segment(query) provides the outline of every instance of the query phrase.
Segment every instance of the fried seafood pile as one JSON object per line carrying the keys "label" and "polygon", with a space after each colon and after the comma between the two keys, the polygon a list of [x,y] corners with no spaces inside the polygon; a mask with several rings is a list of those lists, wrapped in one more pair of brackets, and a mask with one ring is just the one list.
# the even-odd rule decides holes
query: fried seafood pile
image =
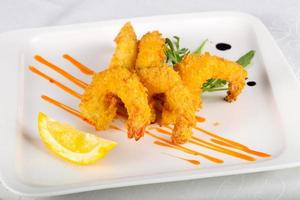
{"label": "fried seafood pile", "polygon": [[195,112],[201,105],[200,92],[201,94],[201,87],[208,79],[215,78],[226,80],[230,83],[227,97],[225,99],[230,102],[235,100],[244,87],[247,74],[243,67],[238,64],[216,56],[212,56],[206,53],[204,55],[192,54],[187,55],[182,61],[173,68],[166,64],[165,47],[165,40],[158,31],[148,32],[138,41],[133,28],[130,23],[126,23],[117,36],[115,40],[116,44],[116,48],[110,63],[107,69],[94,75],[92,81],[83,94],[80,105],[80,110],[83,116],[89,120],[99,130],[106,129],[117,114],[117,111],[126,109],[128,117],[127,125],[128,129],[128,137],[138,140],[144,135],[144,129],[148,124],[156,122],[162,125],[174,124],[172,136],[172,142],[179,144],[185,143],[191,137],[192,129],[195,125]]}

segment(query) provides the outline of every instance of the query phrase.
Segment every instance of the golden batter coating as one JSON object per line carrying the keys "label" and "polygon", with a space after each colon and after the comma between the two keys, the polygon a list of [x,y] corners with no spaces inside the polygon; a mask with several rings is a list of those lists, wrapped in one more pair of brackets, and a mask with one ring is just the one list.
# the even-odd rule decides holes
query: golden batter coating
{"label": "golden batter coating", "polygon": [[135,33],[129,22],[123,27],[115,40],[117,45],[109,67],[109,68],[94,75],[92,82],[87,88],[82,96],[80,106],[80,110],[83,116],[87,118],[90,122],[94,124],[97,130],[102,130],[107,128],[116,115],[119,100],[121,100],[127,110],[128,116],[127,126],[128,128],[128,137],[131,138],[133,137],[137,140],[144,135],[144,127],[150,123],[151,113],[150,107],[148,104],[148,98],[147,91],[140,81],[137,75],[132,72],[135,63],[137,52],[137,42]]}
{"label": "golden batter coating", "polygon": [[137,47],[138,43],[136,35],[132,26],[128,21],[122,28],[115,39],[116,46],[115,51],[112,58],[109,66],[111,67],[120,66],[124,67],[130,70],[131,71],[133,70],[135,65],[137,53]]}
{"label": "golden batter coating", "polygon": [[187,88],[183,85],[179,75],[170,67],[165,62],[165,42],[160,33],[156,31],[147,33],[143,36],[139,43],[139,49],[136,64],[136,70],[139,77],[143,84],[148,89],[150,97],[152,97],[158,94],[164,94],[164,99],[162,113],[161,124],[165,124],[174,123],[175,125],[172,137],[173,142],[180,144],[185,143],[190,138],[192,133],[191,129],[195,124],[195,108],[192,101],[191,96]]}
{"label": "golden batter coating", "polygon": [[207,80],[212,79],[220,79],[225,80],[229,82],[229,88],[225,99],[229,102],[235,101],[237,97],[242,91],[245,85],[245,80],[247,76],[247,71],[240,65],[235,62],[229,61],[217,56],[213,56],[208,53],[202,55],[194,54],[190,54],[185,57],[182,62],[175,66],[175,68],[178,72],[184,84],[189,90],[192,94],[195,107],[201,107],[202,104],[200,96],[202,92],[202,86]]}
{"label": "golden batter coating", "polygon": [[128,114],[128,120],[127,124],[128,128],[128,135],[130,138],[134,136],[138,138],[142,136],[144,127],[150,123],[150,108],[148,104],[148,98],[146,90],[139,80],[138,77],[127,69],[122,67],[114,67],[98,73],[94,76],[92,82],[86,90],[81,100],[80,107],[81,113],[91,122],[95,125],[96,129],[101,130],[106,129],[116,115],[118,98],[124,103],[124,104]]}

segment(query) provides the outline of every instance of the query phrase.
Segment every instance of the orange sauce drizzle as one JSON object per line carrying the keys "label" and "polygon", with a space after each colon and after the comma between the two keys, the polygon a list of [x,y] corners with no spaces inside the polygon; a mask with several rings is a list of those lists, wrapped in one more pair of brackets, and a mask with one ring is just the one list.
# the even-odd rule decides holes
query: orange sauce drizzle
{"label": "orange sauce drizzle", "polygon": [[[192,138],[193,140],[189,140],[189,142],[198,146],[204,147],[215,151],[219,152],[236,157],[244,160],[251,161],[255,161],[256,159],[247,155],[236,152],[229,149],[224,148],[213,144],[205,141],[199,138],[192,136]],[[172,135],[172,133],[160,128],[156,128],[157,131],[164,134],[168,135]],[[194,140],[198,141],[197,142],[193,141]]]}
{"label": "orange sauce drizzle", "polygon": [[[271,155],[261,152],[250,149],[239,149],[247,153],[255,155],[261,157],[270,157]],[[215,143],[221,145],[233,148],[235,147],[225,142],[211,138],[210,140]]]}
{"label": "orange sauce drizzle", "polygon": [[164,138],[157,136],[154,134],[148,131],[145,131],[146,134],[151,136],[155,138],[164,142],[165,143],[161,143],[166,147],[173,148],[192,155],[201,156],[211,161],[219,164],[224,162],[223,160],[207,155],[193,150],[179,145],[175,145],[171,142]]}
{"label": "orange sauce drizzle", "polygon": [[206,121],[206,119],[202,117],[198,116],[196,116],[196,118],[197,122],[201,123]]}
{"label": "orange sauce drizzle", "polygon": [[116,130],[123,131],[123,130],[116,126],[111,124],[110,127],[111,128]]}
{"label": "orange sauce drizzle", "polygon": [[195,140],[198,142],[192,141],[194,140],[188,141],[191,143],[200,146],[205,147],[209,149],[214,150],[218,152],[233,156],[234,157],[249,161],[255,161],[256,159],[250,156],[237,152],[233,151],[229,149],[224,148],[213,144],[200,139],[195,137],[193,137],[191,138]]}
{"label": "orange sauce drizzle", "polygon": [[50,62],[46,60],[42,57],[38,55],[34,56],[34,58],[39,62],[47,66],[63,76],[74,83],[75,84],[84,89],[88,86],[88,84],[80,80],[67,72],[59,67]]}
{"label": "orange sauce drizzle", "polygon": [[212,137],[216,138],[225,142],[229,144],[233,147],[240,149],[248,149],[248,147],[246,146],[231,140],[221,137],[213,133],[203,129],[199,127],[194,127],[195,129],[200,131]]}
{"label": "orange sauce drizzle", "polygon": [[76,67],[83,73],[87,75],[93,75],[95,72],[75,59],[69,55],[68,54],[64,54],[63,57],[64,58],[70,62]]}
{"label": "orange sauce drizzle", "polygon": [[172,133],[160,128],[155,127],[157,128],[155,128],[156,130],[157,131],[164,134],[168,135],[172,135]]}
{"label": "orange sauce drizzle", "polygon": [[[184,158],[179,156],[171,155],[173,154],[163,153],[164,154],[169,156],[172,157],[185,161],[194,165],[200,165],[200,161],[191,159]],[[154,144],[160,143],[162,142],[157,141],[154,141]]]}
{"label": "orange sauce drizzle", "polygon": [[[241,144],[228,139],[224,138],[213,133],[203,129],[199,127],[195,127],[195,129],[200,131],[206,134],[211,136],[212,137],[216,138],[219,140],[215,140],[211,139],[212,142],[222,145],[227,146],[231,146],[229,147],[234,148],[245,152],[251,154],[261,157],[270,157],[271,155],[261,152],[253,150],[244,145]],[[228,145],[224,145],[225,142]]]}
{"label": "orange sauce drizzle", "polygon": [[51,83],[55,85],[63,90],[68,93],[75,97],[80,99],[81,97],[81,95],[70,88],[64,85],[58,81],[45,74],[34,67],[33,66],[29,66],[30,71],[38,75],[47,80]]}
{"label": "orange sauce drizzle", "polygon": [[[215,134],[201,128],[197,127],[194,128],[198,130],[199,130],[207,134],[214,138],[213,138],[209,139],[214,143],[224,146],[225,146],[239,150],[243,151],[250,154],[260,157],[270,157],[272,156],[266,153],[261,152],[254,150],[251,149],[246,146],[236,142],[219,136]],[[169,126],[163,126],[166,128],[170,130],[173,130],[173,128]],[[152,127],[152,129],[157,129],[157,127]],[[214,139],[215,138],[219,138],[217,139],[219,140]],[[195,138],[197,137],[192,136]]]}
{"label": "orange sauce drizzle", "polygon": [[80,112],[66,105],[51,98],[45,95],[42,95],[41,98],[46,101],[58,107],[75,116],[81,119],[89,124],[93,126],[94,125],[90,122],[84,117],[80,114]]}
{"label": "orange sauce drizzle", "polygon": [[232,145],[228,143],[224,142],[223,141],[212,138],[210,138],[210,141],[223,146],[234,148],[235,146]]}
{"label": "orange sauce drizzle", "polygon": [[[80,112],[66,105],[51,98],[45,95],[42,95],[41,98],[46,101],[58,107],[75,116],[81,119],[85,122],[92,126],[94,126],[93,124],[80,114]],[[111,123],[110,128],[117,130],[123,131],[123,130],[116,126],[112,124]]]}

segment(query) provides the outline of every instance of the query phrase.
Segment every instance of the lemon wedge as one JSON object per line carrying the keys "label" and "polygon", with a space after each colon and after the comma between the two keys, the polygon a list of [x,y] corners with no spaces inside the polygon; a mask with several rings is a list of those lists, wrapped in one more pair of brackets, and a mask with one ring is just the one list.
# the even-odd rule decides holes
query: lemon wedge
{"label": "lemon wedge", "polygon": [[117,143],[109,140],[103,139],[95,135],[88,133],[80,131],[69,125],[55,120],[51,118],[40,112],[38,115],[38,123],[39,133],[42,140],[47,147],[58,156],[63,159],[77,164],[85,165],[94,163],[98,160],[104,157],[111,149],[115,147]]}

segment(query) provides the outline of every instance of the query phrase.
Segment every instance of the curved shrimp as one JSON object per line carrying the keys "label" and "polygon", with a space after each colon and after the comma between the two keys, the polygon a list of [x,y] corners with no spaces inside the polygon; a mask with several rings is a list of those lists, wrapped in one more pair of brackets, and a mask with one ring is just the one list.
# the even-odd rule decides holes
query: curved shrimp
{"label": "curved shrimp", "polygon": [[144,133],[144,127],[150,123],[151,112],[148,103],[148,97],[146,89],[139,80],[138,76],[130,71],[134,66],[137,52],[137,39],[130,24],[128,22],[121,30],[116,39],[117,46],[111,61],[109,68],[94,75],[91,83],[87,88],[82,96],[80,106],[80,110],[83,116],[87,118],[90,122],[94,124],[97,130],[101,130],[106,129],[116,115],[118,107],[118,102],[122,101],[127,110],[128,116],[127,126],[128,128],[128,137],[131,138],[140,139]]}
{"label": "curved shrimp", "polygon": [[175,69],[179,74],[184,84],[190,91],[192,94],[195,107],[201,107],[202,103],[199,96],[202,92],[201,86],[208,80],[211,79],[221,79],[225,80],[229,82],[229,88],[225,100],[229,102],[235,101],[238,96],[242,91],[245,85],[245,80],[247,76],[247,71],[240,65],[234,62],[224,59],[220,57],[210,55],[208,52],[202,55],[194,54],[187,55],[179,64],[175,66]]}
{"label": "curved shrimp", "polygon": [[121,67],[129,69],[131,72],[134,68],[137,54],[137,49],[138,43],[136,35],[132,26],[131,23],[127,22],[121,29],[120,31],[114,40],[116,44],[116,47],[113,56],[109,65],[110,67],[121,66]]}
{"label": "curved shrimp", "polygon": [[192,101],[191,96],[187,88],[183,85],[179,75],[172,68],[165,64],[165,44],[164,40],[159,32],[156,31],[145,34],[139,42],[139,49],[135,69],[143,84],[148,89],[150,97],[153,97],[158,94],[163,94],[164,98],[162,113],[161,124],[175,123],[172,139],[174,143],[185,143],[191,136],[192,132],[192,128],[195,124],[195,108]]}

